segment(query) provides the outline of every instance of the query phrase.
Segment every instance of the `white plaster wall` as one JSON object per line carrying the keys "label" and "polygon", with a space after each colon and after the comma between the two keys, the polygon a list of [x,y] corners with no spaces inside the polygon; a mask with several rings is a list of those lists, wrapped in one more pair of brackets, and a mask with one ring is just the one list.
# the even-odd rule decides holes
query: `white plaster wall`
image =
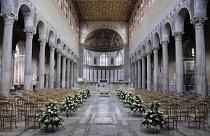
{"label": "white plaster wall", "polygon": [[[79,39],[76,38],[76,34],[73,32],[71,27],[68,22],[68,20],[64,17],[64,13],[58,7],[57,3],[53,0],[31,0],[31,1],[38,10],[50,23],[56,30],[57,32],[60,36],[67,44],[68,45],[70,45],[73,49],[76,55],[80,54],[79,53]],[[71,6],[72,8],[74,7],[72,6]]]}
{"label": "white plaster wall", "polygon": [[129,41],[130,53],[131,54],[138,46],[148,35],[156,26],[156,25],[160,23],[163,18],[174,9],[174,6],[180,1],[178,0],[155,0],[152,4],[148,12],[146,12],[144,19],[141,21],[139,26],[138,26],[136,31]]}

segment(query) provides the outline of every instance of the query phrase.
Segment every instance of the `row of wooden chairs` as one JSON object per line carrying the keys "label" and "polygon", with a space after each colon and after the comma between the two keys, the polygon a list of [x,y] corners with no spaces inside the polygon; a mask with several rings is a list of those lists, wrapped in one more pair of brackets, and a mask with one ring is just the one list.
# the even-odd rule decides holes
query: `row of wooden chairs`
{"label": "row of wooden chairs", "polygon": [[201,125],[205,131],[205,125],[207,125],[208,121],[208,115],[210,99],[210,96],[206,97],[205,99],[201,99],[199,95],[188,95],[181,93],[177,93],[169,91],[155,91],[141,90],[137,90],[132,93],[135,95],[140,95],[143,100],[143,101],[149,108],[149,104],[153,102],[157,102],[161,104],[161,110],[165,115],[166,122],[165,123],[169,130],[170,127],[177,128],[177,124],[178,120],[188,121],[188,126],[189,128],[192,124],[194,128],[201,128]]}
{"label": "row of wooden chairs", "polygon": [[24,92],[24,91],[10,93],[10,97],[5,96],[5,95],[0,93],[0,131],[5,128],[6,124],[10,126],[10,132],[12,129],[13,124],[16,128],[17,127],[16,122],[19,121],[25,121],[25,130],[29,127],[29,123],[32,122],[35,130],[35,126],[37,122],[37,116],[44,110],[46,102],[50,100],[57,101],[59,107],[59,105],[68,93],[69,94],[73,94],[78,90],[66,89],[43,89],[39,90],[28,91]]}

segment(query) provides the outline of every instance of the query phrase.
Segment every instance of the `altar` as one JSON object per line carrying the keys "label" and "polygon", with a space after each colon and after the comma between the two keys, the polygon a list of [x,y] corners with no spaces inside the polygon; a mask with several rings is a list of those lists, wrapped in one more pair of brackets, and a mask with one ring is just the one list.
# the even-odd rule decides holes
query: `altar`
{"label": "altar", "polygon": [[105,87],[101,86],[102,87],[98,87],[98,94],[109,94],[110,90],[110,87],[108,86]]}

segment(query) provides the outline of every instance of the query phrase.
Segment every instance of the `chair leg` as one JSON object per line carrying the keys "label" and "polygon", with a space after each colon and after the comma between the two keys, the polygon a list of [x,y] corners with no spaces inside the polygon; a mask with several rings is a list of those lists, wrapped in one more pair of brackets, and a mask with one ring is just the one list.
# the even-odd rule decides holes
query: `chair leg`
{"label": "chair leg", "polygon": [[10,119],[10,131],[11,133],[12,123],[12,116]]}

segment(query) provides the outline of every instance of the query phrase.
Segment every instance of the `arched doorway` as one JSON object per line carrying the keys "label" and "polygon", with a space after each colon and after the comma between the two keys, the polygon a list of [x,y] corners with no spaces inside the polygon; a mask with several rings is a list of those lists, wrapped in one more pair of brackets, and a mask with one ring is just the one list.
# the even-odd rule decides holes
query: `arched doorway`
{"label": "arched doorway", "polygon": [[25,42],[21,40],[16,44],[15,52],[13,56],[13,75],[12,73],[13,77],[12,86],[14,86],[16,90],[18,89],[23,90],[24,88],[23,89],[24,81],[24,74],[25,58]]}

